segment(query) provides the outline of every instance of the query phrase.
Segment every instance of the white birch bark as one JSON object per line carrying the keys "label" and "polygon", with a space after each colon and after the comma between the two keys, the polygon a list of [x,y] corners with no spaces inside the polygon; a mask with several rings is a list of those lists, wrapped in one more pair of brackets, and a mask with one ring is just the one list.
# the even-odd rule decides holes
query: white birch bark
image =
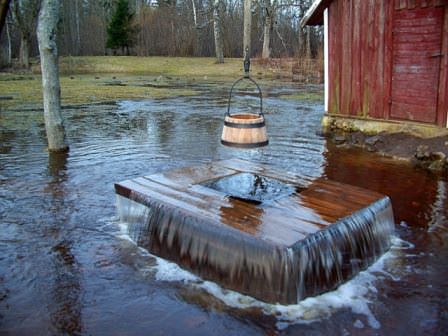
{"label": "white birch bark", "polygon": [[10,65],[12,61],[12,51],[11,40],[11,36],[10,31],[9,24],[10,23],[6,22],[6,31],[8,46],[7,60],[7,64]]}
{"label": "white birch bark", "polygon": [[221,23],[221,15],[220,4],[221,6],[220,0],[214,0],[213,12],[214,20],[214,29],[215,49],[216,53],[217,63],[224,63],[223,48],[222,28]]}
{"label": "white birch bark", "polygon": [[272,16],[273,10],[272,11],[270,0],[264,0],[264,6],[265,18],[264,22],[263,41],[262,58],[265,59],[269,59],[271,55],[271,40],[272,24],[273,20]]}
{"label": "white birch bark", "polygon": [[75,3],[75,16],[76,34],[76,55],[80,56],[81,45],[80,28],[79,5],[78,0],[76,0]]}
{"label": "white birch bark", "polygon": [[197,18],[197,14],[195,0],[191,0],[192,6],[193,15],[194,25],[196,29],[198,26]]}
{"label": "white birch bark", "polygon": [[243,36],[243,53],[244,59],[246,59],[250,58],[251,52],[251,20],[252,16],[251,9],[251,0],[244,0],[244,20],[243,27],[244,25]]}
{"label": "white birch bark", "polygon": [[60,90],[57,47],[56,40],[56,33],[60,12],[60,0],[43,0],[39,18],[37,32],[40,56],[42,75],[45,126],[48,143],[48,149],[55,152],[68,150],[68,146],[65,138],[65,131],[62,118],[60,104]]}
{"label": "white birch bark", "polygon": [[26,68],[29,68],[30,64],[29,59],[29,37],[22,33],[20,47],[19,61],[22,66]]}

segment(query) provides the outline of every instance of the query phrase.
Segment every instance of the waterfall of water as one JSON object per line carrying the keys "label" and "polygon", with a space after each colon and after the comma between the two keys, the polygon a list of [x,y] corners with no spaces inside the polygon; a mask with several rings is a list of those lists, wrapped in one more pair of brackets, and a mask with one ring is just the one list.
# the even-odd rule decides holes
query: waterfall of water
{"label": "waterfall of water", "polygon": [[136,243],[154,254],[177,263],[204,278],[215,281],[224,286],[252,296],[263,301],[293,304],[308,296],[312,296],[333,289],[371,264],[389,248],[394,230],[392,207],[388,197],[384,197],[367,207],[288,247],[272,244],[230,227],[214,222],[147,198],[143,199],[137,194],[132,194],[127,198],[117,195],[120,219],[128,224],[128,233]]}

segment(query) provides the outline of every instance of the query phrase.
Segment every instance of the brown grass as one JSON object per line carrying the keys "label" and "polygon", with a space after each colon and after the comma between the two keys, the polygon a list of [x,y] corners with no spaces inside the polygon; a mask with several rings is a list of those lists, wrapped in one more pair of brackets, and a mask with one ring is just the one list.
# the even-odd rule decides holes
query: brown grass
{"label": "brown grass", "polygon": [[258,59],[253,62],[258,66],[264,67],[274,74],[274,77],[278,78],[289,79],[295,82],[314,84],[319,84],[323,83],[324,75],[324,66],[323,55],[319,55],[315,58],[286,58],[263,60],[265,59]]}

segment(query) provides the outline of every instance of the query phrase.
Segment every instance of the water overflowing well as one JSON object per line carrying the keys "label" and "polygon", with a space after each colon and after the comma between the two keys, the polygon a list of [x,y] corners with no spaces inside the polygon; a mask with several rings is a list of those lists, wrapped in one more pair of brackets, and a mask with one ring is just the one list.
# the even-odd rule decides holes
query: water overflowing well
{"label": "water overflowing well", "polygon": [[[222,146],[219,141],[222,124],[222,111],[209,106],[226,106],[224,85],[204,85],[197,81],[198,96],[155,99],[88,105],[63,110],[71,152],[61,155],[48,155],[42,111],[1,108],[0,125],[0,335],[142,335],[153,334],[210,336],[245,335],[410,335],[448,335],[448,303],[448,178],[414,168],[410,165],[360,150],[334,144],[317,134],[324,108],[320,103],[298,99],[296,93],[317,91],[322,88],[274,81],[266,89],[266,117],[269,128],[270,145],[259,149],[242,151]],[[331,180],[356,186],[388,195],[393,205],[396,237],[391,249],[367,269],[332,291],[300,301],[297,305],[268,304],[219,286],[218,282],[204,281],[172,262],[156,257],[134,243],[126,232],[143,239],[145,226],[139,220],[139,210],[149,211],[139,203],[132,201],[135,224],[122,222],[117,218],[115,182],[191,165],[235,157],[282,170],[272,177],[286,184],[297,175],[294,185],[318,186],[320,180]],[[271,228],[277,235],[282,225],[267,227],[266,208],[283,207],[288,199],[297,199],[293,206],[309,203],[311,187],[255,205],[245,205],[253,209],[252,225],[241,225],[251,236],[260,237]],[[228,198],[227,206],[215,211],[218,217],[238,225],[230,217],[241,204],[241,200]],[[303,214],[317,222],[324,214],[318,211]],[[269,178],[264,172],[255,170],[250,173]],[[201,187],[211,193],[213,189]]]}
{"label": "water overflowing well", "polygon": [[388,197],[366,190],[323,179],[309,181],[260,165],[241,160],[225,160],[124,181],[115,185],[117,194],[120,219],[128,223],[129,234],[140,246],[161,257],[173,261],[206,279],[213,280],[226,287],[270,303],[294,304],[309,296],[314,296],[333,289],[366,268],[389,249],[394,228],[392,208]]}

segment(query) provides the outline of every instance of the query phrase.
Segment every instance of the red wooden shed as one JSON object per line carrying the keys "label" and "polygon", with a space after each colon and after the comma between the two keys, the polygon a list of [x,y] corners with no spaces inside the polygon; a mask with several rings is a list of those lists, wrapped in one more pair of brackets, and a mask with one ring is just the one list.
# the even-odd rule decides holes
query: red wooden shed
{"label": "red wooden shed", "polygon": [[419,126],[427,125],[442,128],[448,127],[447,113],[448,109],[448,0],[316,0],[304,18],[303,25],[325,25],[326,118],[326,122],[339,119],[369,121],[382,121],[376,124],[415,124]]}

